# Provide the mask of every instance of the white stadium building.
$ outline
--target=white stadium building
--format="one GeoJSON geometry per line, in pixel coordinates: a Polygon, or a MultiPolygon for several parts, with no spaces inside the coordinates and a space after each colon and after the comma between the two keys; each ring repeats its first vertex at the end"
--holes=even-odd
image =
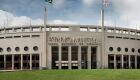
{"type": "Polygon", "coordinates": [[[1,28],[0,31],[0,70],[24,70],[45,69],[95,69],[104,68],[119,69],[140,68],[140,30],[132,29],[117,27],[113,27],[105,26],[104,30],[103,28],[102,30],[101,26],[91,25],[47,25],[45,29],[43,25],[41,26],[27,26],[21,27],[1,28]]]}

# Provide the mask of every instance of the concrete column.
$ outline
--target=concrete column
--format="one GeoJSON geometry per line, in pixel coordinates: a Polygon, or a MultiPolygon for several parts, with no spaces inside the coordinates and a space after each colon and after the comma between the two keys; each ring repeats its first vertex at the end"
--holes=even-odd
{"type": "Polygon", "coordinates": [[[12,54],[12,70],[14,70],[14,54],[12,54]]]}
{"type": "Polygon", "coordinates": [[[87,56],[88,62],[88,69],[91,69],[91,46],[88,46],[87,56]]]}
{"type": "Polygon", "coordinates": [[[21,28],[21,32],[24,32],[23,28],[21,28]]]}
{"type": "Polygon", "coordinates": [[[130,39],[131,34],[130,36],[130,29],[128,32],[129,37],[128,35],[129,39],[130,39]]]}
{"type": "Polygon", "coordinates": [[[48,59],[47,61],[48,67],[47,65],[48,69],[52,69],[52,46],[48,46],[47,48],[48,52],[47,59],[48,59]]]}
{"type": "Polygon", "coordinates": [[[97,27],[97,32],[99,32],[99,27],[97,27]]]}
{"type": "Polygon", "coordinates": [[[49,31],[52,31],[52,29],[53,28],[49,27],[49,31]]]}
{"type": "Polygon", "coordinates": [[[6,69],[6,55],[4,55],[4,69],[6,69]]]}
{"type": "Polygon", "coordinates": [[[39,68],[41,71],[42,67],[42,53],[39,53],[39,68]]]}
{"type": "Polygon", "coordinates": [[[32,54],[30,54],[30,70],[32,70],[32,54]]]}
{"type": "Polygon", "coordinates": [[[32,26],[30,26],[30,32],[34,31],[33,30],[32,26]]]}
{"type": "Polygon", "coordinates": [[[135,69],[137,69],[137,55],[135,55],[135,69]]]}
{"type": "Polygon", "coordinates": [[[129,64],[128,63],[129,67],[130,69],[131,67],[131,55],[128,55],[128,58],[129,62],[128,60],[129,64]]]}
{"type": "Polygon", "coordinates": [[[116,54],[114,54],[114,69],[116,69],[116,54]]]}
{"type": "Polygon", "coordinates": [[[61,31],[61,26],[59,26],[59,31],[61,31]]]}
{"type": "Polygon", "coordinates": [[[59,56],[58,54],[59,58],[59,69],[61,69],[62,68],[61,64],[62,60],[62,48],[60,47],[62,47],[60,43],[59,48],[59,54],[58,52],[59,56]]]}
{"type": "Polygon", "coordinates": [[[124,66],[124,58],[123,60],[124,55],[122,54],[121,58],[122,68],[123,70],[124,66]]]}
{"type": "Polygon", "coordinates": [[[23,70],[23,54],[21,54],[21,70],[23,70]]]}
{"type": "Polygon", "coordinates": [[[96,48],[97,52],[97,57],[96,55],[97,59],[96,57],[97,61],[97,68],[100,69],[101,67],[101,47],[98,45],[96,48]]]}
{"type": "Polygon", "coordinates": [[[81,69],[81,46],[78,46],[78,69],[81,69]]]}
{"type": "Polygon", "coordinates": [[[12,32],[15,32],[15,30],[16,29],[12,28],[12,32]]]}
{"type": "Polygon", "coordinates": [[[71,55],[71,46],[69,46],[68,49],[68,69],[71,69],[71,60],[72,62],[71,58],[72,60],[71,55]]]}
{"type": "Polygon", "coordinates": [[[90,27],[88,27],[88,31],[90,31],[90,27]]]}
{"type": "MultiPolygon", "coordinates": [[[[47,35],[46,31],[44,31],[42,35],[43,35],[42,40],[43,41],[42,44],[42,51],[43,49],[42,56],[42,68],[45,69],[46,69],[48,65],[47,62],[48,58],[47,60],[48,57],[47,57],[49,53],[47,53],[47,35]]],[[[46,28],[43,29],[45,30],[46,29],[46,28]]],[[[45,28],[46,26],[44,25],[45,28]]]]}
{"type": "Polygon", "coordinates": [[[4,33],[6,33],[6,30],[4,26],[4,33]]]}
{"type": "Polygon", "coordinates": [[[39,27],[40,31],[39,29],[40,33],[42,31],[42,27],[39,27]]]}

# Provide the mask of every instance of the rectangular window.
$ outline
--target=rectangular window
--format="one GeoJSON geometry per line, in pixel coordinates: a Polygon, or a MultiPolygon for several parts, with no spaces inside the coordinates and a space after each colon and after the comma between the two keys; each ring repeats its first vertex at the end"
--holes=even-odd
{"type": "Polygon", "coordinates": [[[59,27],[55,27],[54,29],[54,27],[50,29],[53,31],[59,31],[59,27]]]}
{"type": "Polygon", "coordinates": [[[116,38],[122,39],[122,37],[116,36],[116,38]]]}
{"type": "Polygon", "coordinates": [[[108,36],[108,38],[114,38],[114,36],[108,36]]]}
{"type": "Polygon", "coordinates": [[[69,28],[67,27],[61,27],[61,31],[69,31],[69,28]]]}
{"type": "Polygon", "coordinates": [[[0,33],[5,33],[5,30],[3,28],[1,31],[0,29],[0,33]]]}
{"type": "Polygon", "coordinates": [[[131,35],[135,35],[135,32],[131,31],[130,34],[131,35]]]}
{"type": "Polygon", "coordinates": [[[23,35],[23,37],[30,37],[30,35],[23,35]]]}
{"type": "Polygon", "coordinates": [[[129,39],[129,37],[123,37],[123,39],[129,39]]]}
{"type": "Polygon", "coordinates": [[[20,38],[22,36],[14,36],[14,38],[20,38]]]}
{"type": "Polygon", "coordinates": [[[4,37],[0,37],[0,39],[4,39],[4,37]]]}
{"type": "Polygon", "coordinates": [[[86,27],[80,27],[80,31],[88,31],[88,28],[86,27]]]}
{"type": "Polygon", "coordinates": [[[40,37],[40,35],[32,35],[32,37],[40,37]]]}
{"type": "Polygon", "coordinates": [[[135,40],[135,38],[130,38],[131,40],[135,40]]]}
{"type": "Polygon", "coordinates": [[[112,33],[114,31],[112,30],[107,30],[107,32],[112,33]]]}
{"type": "Polygon", "coordinates": [[[125,34],[126,34],[126,31],[124,29],[122,33],[125,34]]]}
{"type": "Polygon", "coordinates": [[[40,31],[40,28],[39,27],[35,27],[31,29],[34,31],[40,31]]]}
{"type": "Polygon", "coordinates": [[[137,35],[140,36],[140,33],[138,32],[137,31],[137,35]]]}
{"type": "Polygon", "coordinates": [[[96,32],[98,30],[95,28],[90,28],[91,33],[92,32],[96,32]]]}
{"type": "Polygon", "coordinates": [[[116,33],[121,33],[121,30],[116,30],[116,33]]]}
{"type": "MultiPolygon", "coordinates": [[[[48,27],[46,27],[46,31],[50,31],[50,28],[48,27]]],[[[44,27],[43,26],[42,31],[44,31],[44,27]]]]}
{"type": "Polygon", "coordinates": [[[22,32],[21,28],[15,28],[15,30],[14,28],[15,32],[22,32]]]}
{"type": "Polygon", "coordinates": [[[129,34],[129,32],[127,30],[125,34],[129,34]]]}
{"type": "Polygon", "coordinates": [[[11,29],[6,29],[6,33],[12,33],[14,31],[11,29]]]}
{"type": "Polygon", "coordinates": [[[23,28],[23,31],[26,32],[30,32],[30,28],[23,28]]]}
{"type": "Polygon", "coordinates": [[[6,36],[6,38],[12,38],[12,36],[6,36]]]}
{"type": "Polygon", "coordinates": [[[99,28],[99,32],[102,32],[102,30],[103,29],[99,28]]]}

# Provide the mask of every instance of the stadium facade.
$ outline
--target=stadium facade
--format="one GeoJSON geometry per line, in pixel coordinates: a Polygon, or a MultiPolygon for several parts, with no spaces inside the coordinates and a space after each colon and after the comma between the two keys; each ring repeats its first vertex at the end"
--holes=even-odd
{"type": "Polygon", "coordinates": [[[140,31],[135,29],[131,29],[118,27],[113,27],[105,26],[104,31],[103,33],[101,27],[102,26],[90,25],[47,25],[46,27],[46,31],[44,31],[44,27],[42,26],[27,26],[23,27],[1,28],[0,31],[0,70],[24,70],[45,69],[95,69],[106,68],[119,69],[140,68],[140,31]]]}

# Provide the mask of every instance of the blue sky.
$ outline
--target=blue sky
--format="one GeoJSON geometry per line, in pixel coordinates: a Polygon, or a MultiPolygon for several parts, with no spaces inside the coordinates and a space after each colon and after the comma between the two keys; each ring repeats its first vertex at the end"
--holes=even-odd
{"type": "MultiPolygon", "coordinates": [[[[101,0],[54,0],[54,1],[52,5],[48,4],[45,4],[45,1],[43,0],[0,0],[0,9],[2,13],[0,13],[0,16],[3,12],[3,16],[5,13],[8,14],[9,21],[9,25],[16,24],[12,22],[16,22],[17,20],[21,21],[20,20],[22,21],[16,23],[21,23],[17,25],[26,24],[21,22],[25,22],[23,21],[29,19],[32,21],[32,25],[33,24],[37,21],[39,21],[41,23],[43,20],[43,15],[44,5],[48,5],[47,6],[48,10],[48,22],[51,23],[58,23],[79,24],[87,24],[98,25],[100,22],[100,16],[101,4],[102,6],[101,0]]],[[[114,25],[123,26],[134,26],[138,25],[139,27],[139,22],[140,18],[138,15],[140,12],[136,9],[140,7],[140,6],[138,6],[140,3],[140,1],[136,0],[109,0],[109,4],[106,8],[105,6],[105,24],[107,25],[116,26],[114,25]]],[[[27,22],[25,21],[27,23],[30,21],[28,20],[27,22]]],[[[3,22],[6,23],[6,21],[3,22]]],[[[1,19],[0,21],[2,21],[1,19]]]]}

